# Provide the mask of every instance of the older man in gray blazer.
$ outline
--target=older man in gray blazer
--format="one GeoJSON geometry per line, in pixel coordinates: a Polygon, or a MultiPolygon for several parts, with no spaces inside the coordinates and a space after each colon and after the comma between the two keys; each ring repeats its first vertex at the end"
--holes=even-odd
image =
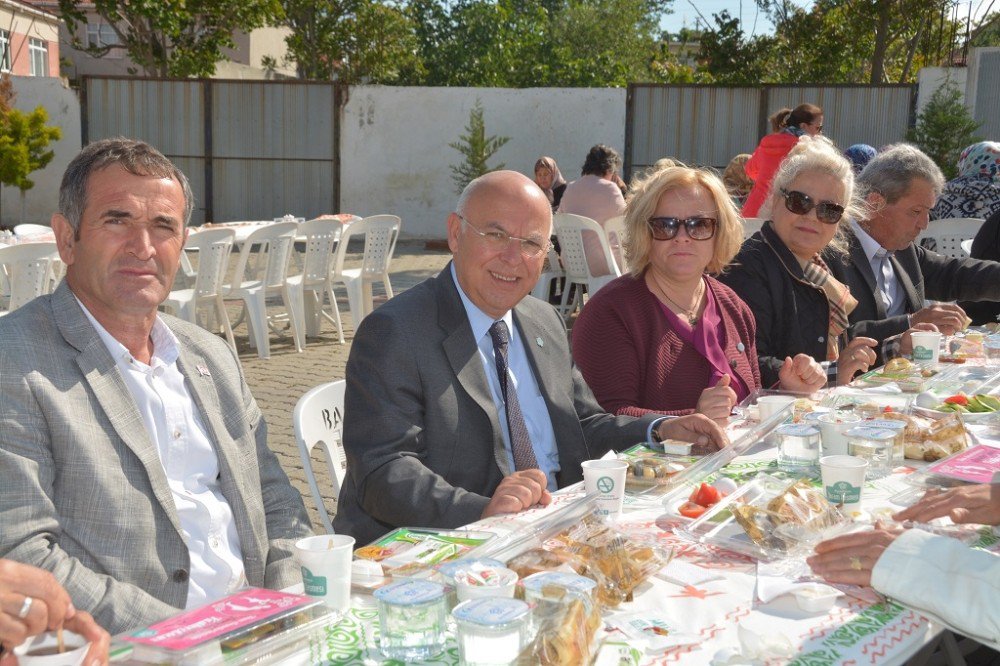
{"type": "Polygon", "coordinates": [[[602,411],[571,359],[564,322],[551,306],[528,295],[540,275],[551,230],[551,210],[545,195],[531,180],[513,171],[492,172],[470,183],[448,220],[448,240],[455,259],[441,274],[397,296],[365,318],[356,335],[347,366],[344,431],[348,468],[334,523],[335,529],[366,543],[398,525],[453,528],[497,513],[516,512],[550,500],[549,492],[582,479],[581,462],[652,437],[685,439],[714,447],[725,445],[725,435],[714,422],[700,414],[673,419],[616,417],[602,411]]]}
{"type": "Polygon", "coordinates": [[[223,595],[246,584],[281,588],[299,580],[291,544],[311,532],[300,494],[293,489],[266,442],[266,424],[244,380],[237,356],[214,334],[157,312],[175,277],[193,203],[186,177],[159,152],[142,142],[118,139],[90,143],[67,168],[60,193],[60,212],[51,218],[60,254],[67,266],[66,279],[51,296],[40,297],[0,321],[0,555],[47,569],[68,591],[76,608],[88,611],[111,633],[130,630],[223,595]]]}

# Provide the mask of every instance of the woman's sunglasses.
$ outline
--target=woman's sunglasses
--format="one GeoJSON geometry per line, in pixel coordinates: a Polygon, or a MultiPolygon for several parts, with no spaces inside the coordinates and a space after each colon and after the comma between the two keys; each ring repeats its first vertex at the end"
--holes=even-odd
{"type": "Polygon", "coordinates": [[[712,238],[715,232],[717,219],[708,217],[692,217],[684,219],[673,217],[653,217],[648,219],[648,224],[653,239],[662,241],[671,240],[677,236],[679,230],[683,225],[689,238],[693,240],[706,240],[712,238]]]}
{"type": "Polygon", "coordinates": [[[817,220],[826,224],[838,224],[845,210],[844,206],[827,201],[815,203],[809,195],[798,191],[789,191],[782,189],[780,194],[784,197],[787,210],[798,215],[805,215],[815,208],[817,220]]]}

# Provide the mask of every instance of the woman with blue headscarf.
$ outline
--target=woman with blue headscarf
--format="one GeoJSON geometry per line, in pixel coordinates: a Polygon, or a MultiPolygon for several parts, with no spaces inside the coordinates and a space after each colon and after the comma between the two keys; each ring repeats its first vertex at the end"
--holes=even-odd
{"type": "Polygon", "coordinates": [[[875,157],[877,153],[876,149],[868,144],[859,143],[852,145],[844,151],[845,157],[850,161],[855,175],[859,175],[869,161],[875,157]]]}
{"type": "Polygon", "coordinates": [[[962,218],[988,218],[994,213],[1000,211],[1000,142],[984,141],[969,146],[962,151],[958,164],[959,176],[948,182],[930,213],[931,219],[962,218]]]}

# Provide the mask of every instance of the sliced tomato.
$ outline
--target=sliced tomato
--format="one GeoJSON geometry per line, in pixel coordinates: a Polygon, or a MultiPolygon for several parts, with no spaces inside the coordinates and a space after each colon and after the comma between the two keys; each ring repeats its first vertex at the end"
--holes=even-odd
{"type": "Polygon", "coordinates": [[[681,505],[678,510],[681,516],[691,518],[697,518],[707,511],[707,507],[688,501],[681,505]]]}
{"type": "Polygon", "coordinates": [[[695,490],[689,498],[689,502],[695,503],[704,507],[709,507],[717,503],[721,498],[721,494],[719,490],[713,486],[709,485],[705,483],[701,483],[698,489],[695,490]]]}
{"type": "Polygon", "coordinates": [[[957,394],[949,397],[944,400],[945,403],[950,404],[956,404],[965,406],[969,404],[969,400],[967,396],[961,394],[957,394]]]}

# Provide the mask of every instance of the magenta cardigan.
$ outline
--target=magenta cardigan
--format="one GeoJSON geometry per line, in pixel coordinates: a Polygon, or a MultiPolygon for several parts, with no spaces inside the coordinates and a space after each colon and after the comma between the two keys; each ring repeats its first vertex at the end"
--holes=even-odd
{"type": "MultiPolygon", "coordinates": [[[[588,300],[572,330],[572,346],[574,359],[601,406],[610,413],[636,416],[652,412],[676,415],[692,413],[703,390],[709,386],[713,369],[706,359],[680,338],[660,311],[659,301],[649,290],[643,279],[626,275],[612,281],[588,300]]],[[[751,392],[761,387],[755,342],[755,320],[747,305],[729,288],[710,276],[706,281],[714,296],[721,316],[723,329],[719,337],[733,374],[738,376],[751,392]]]]}

